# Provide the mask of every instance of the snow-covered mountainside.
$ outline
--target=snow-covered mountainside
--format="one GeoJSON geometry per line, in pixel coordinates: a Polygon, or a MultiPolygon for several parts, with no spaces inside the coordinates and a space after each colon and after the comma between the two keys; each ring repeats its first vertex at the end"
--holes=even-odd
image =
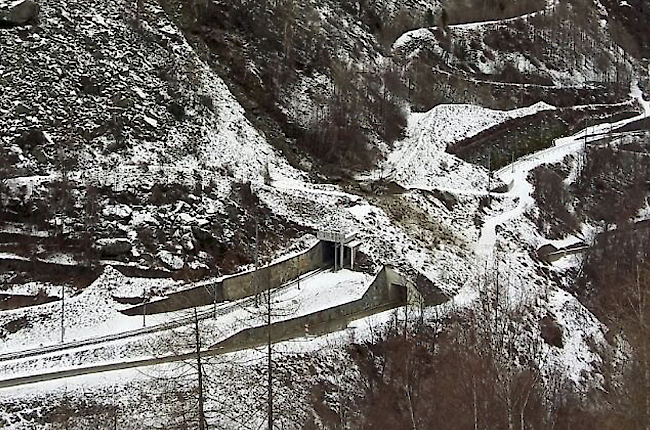
{"type": "Polygon", "coordinates": [[[275,428],[568,428],[601,419],[611,428],[646,428],[650,412],[640,407],[649,399],[647,332],[643,307],[650,287],[647,254],[650,88],[646,39],[639,20],[650,13],[642,1],[558,0],[518,2],[513,0],[305,1],[118,0],[0,1],[0,428],[266,428],[269,417],[265,397],[275,392],[275,428]],[[295,258],[298,266],[321,232],[356,233],[357,271],[323,268],[297,278],[283,273],[279,288],[260,304],[258,296],[229,301],[217,295],[227,276],[295,258]],[[254,329],[269,323],[281,328],[326,311],[328,321],[304,325],[278,338],[271,366],[254,329]],[[362,302],[377,277],[406,293],[398,301],[337,312],[330,309],[362,302]],[[214,348],[232,335],[241,345],[235,353],[214,348]],[[165,312],[150,310],[180,297],[190,300],[165,312]],[[404,277],[406,285],[380,271],[385,265],[404,277]]]}

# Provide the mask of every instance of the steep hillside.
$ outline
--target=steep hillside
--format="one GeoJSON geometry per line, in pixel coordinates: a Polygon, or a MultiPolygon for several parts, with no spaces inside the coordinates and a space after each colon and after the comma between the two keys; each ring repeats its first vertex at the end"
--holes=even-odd
{"type": "Polygon", "coordinates": [[[3,309],[0,313],[0,426],[10,428],[203,428],[245,429],[267,427],[267,396],[273,396],[276,429],[441,428],[645,428],[650,423],[646,304],[649,288],[647,223],[650,212],[648,117],[650,113],[645,2],[597,0],[370,0],[354,1],[66,0],[31,4],[29,19],[16,23],[7,11],[18,4],[0,0],[0,287],[3,309]],[[320,230],[356,233],[360,273],[344,270],[315,281],[309,273],[268,295],[268,313],[263,313],[258,296],[229,301],[216,296],[223,275],[247,271],[246,286],[272,281],[252,277],[254,267],[308,250],[320,230]],[[387,279],[388,287],[408,292],[396,309],[362,307],[357,320],[329,318],[326,329],[300,325],[297,338],[277,343],[270,359],[256,347],[230,354],[215,353],[218,342],[242,329],[356,300],[382,266],[392,267],[406,285],[387,279]],[[173,363],[21,386],[2,386],[14,377],[160,357],[176,353],[173,363]],[[146,306],[178,292],[210,298],[193,315],[177,310],[150,316],[146,306]]]}

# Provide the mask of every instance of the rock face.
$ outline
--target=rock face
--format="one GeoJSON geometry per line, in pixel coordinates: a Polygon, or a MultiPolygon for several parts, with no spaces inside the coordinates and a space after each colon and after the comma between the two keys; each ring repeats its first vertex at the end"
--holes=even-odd
{"type": "Polygon", "coordinates": [[[39,5],[35,2],[31,0],[17,0],[0,9],[0,25],[5,25],[14,26],[23,25],[35,21],[38,16],[39,9],[39,5]]]}
{"type": "Polygon", "coordinates": [[[124,220],[130,219],[132,215],[133,211],[128,205],[115,205],[106,207],[102,210],[102,214],[107,218],[111,219],[124,220]]]}
{"type": "Polygon", "coordinates": [[[126,253],[130,251],[132,247],[131,242],[127,239],[121,238],[110,238],[106,239],[100,239],[96,241],[95,248],[104,256],[118,256],[126,253]]]}
{"type": "Polygon", "coordinates": [[[184,262],[182,258],[173,254],[168,251],[160,251],[157,255],[158,259],[170,270],[180,270],[184,267],[184,262]]]}

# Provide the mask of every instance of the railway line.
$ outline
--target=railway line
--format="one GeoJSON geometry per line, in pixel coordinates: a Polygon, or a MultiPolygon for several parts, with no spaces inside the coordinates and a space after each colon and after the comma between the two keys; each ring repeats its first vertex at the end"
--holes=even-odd
{"type": "MultiPolygon", "coordinates": [[[[102,336],[60,344],[52,345],[20,351],[0,354],[0,362],[15,360],[53,353],[61,352],[88,346],[92,346],[140,336],[173,329],[188,325],[194,321],[194,315],[186,317],[178,318],[171,321],[153,326],[102,336]]],[[[232,306],[241,306],[250,304],[256,299],[252,296],[235,302],[227,303],[227,305],[220,308],[201,311],[198,315],[199,320],[203,320],[212,317],[224,316],[232,310],[232,306]]],[[[311,272],[301,277],[300,280],[303,281],[330,269],[330,265],[311,272]]],[[[273,290],[272,296],[276,295],[297,282],[297,280],[292,280],[273,290]]]]}

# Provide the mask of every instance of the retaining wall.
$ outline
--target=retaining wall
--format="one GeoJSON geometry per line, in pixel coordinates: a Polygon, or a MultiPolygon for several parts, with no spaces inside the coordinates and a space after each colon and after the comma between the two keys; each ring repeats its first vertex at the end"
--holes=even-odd
{"type": "Polygon", "coordinates": [[[243,274],[225,278],[222,282],[223,299],[227,300],[235,300],[254,295],[259,291],[265,291],[270,288],[275,288],[297,277],[322,267],[327,263],[324,260],[324,243],[321,241],[304,253],[295,256],[262,268],[257,271],[248,272],[243,274]]]}
{"type": "MultiPolygon", "coordinates": [[[[407,291],[414,291],[414,285],[402,276],[389,267],[384,267],[375,278],[362,298],[358,300],[299,317],[271,324],[271,338],[273,343],[279,342],[306,335],[320,335],[345,328],[350,321],[407,304],[407,291]]],[[[216,344],[212,348],[221,349],[225,352],[234,351],[266,344],[268,340],[269,330],[268,326],[259,326],[243,330],[223,341],[216,344]]]]}
{"type": "Polygon", "coordinates": [[[255,295],[257,291],[265,291],[270,288],[275,288],[302,275],[330,264],[325,260],[324,249],[325,243],[320,241],[306,251],[302,253],[259,269],[257,273],[253,271],[226,277],[213,283],[203,285],[171,294],[165,298],[145,305],[141,304],[122,311],[125,315],[136,315],[162,313],[211,304],[215,301],[219,302],[235,300],[255,295]]]}

